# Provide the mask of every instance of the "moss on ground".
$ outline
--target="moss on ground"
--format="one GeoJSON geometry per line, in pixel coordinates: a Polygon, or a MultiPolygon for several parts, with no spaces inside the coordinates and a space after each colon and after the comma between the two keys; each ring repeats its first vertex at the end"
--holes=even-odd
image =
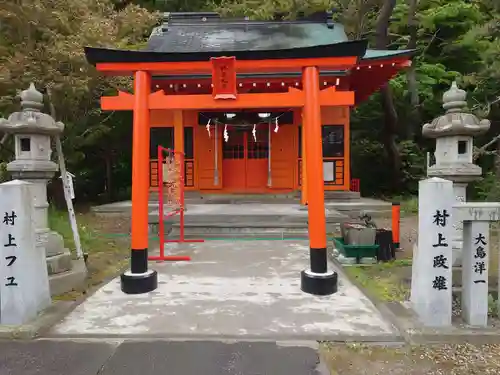
{"type": "Polygon", "coordinates": [[[408,298],[410,285],[407,278],[409,272],[408,267],[411,267],[411,261],[407,260],[396,260],[396,261],[371,265],[356,265],[344,267],[344,272],[354,281],[355,281],[371,295],[381,301],[402,301],[408,298]]]}

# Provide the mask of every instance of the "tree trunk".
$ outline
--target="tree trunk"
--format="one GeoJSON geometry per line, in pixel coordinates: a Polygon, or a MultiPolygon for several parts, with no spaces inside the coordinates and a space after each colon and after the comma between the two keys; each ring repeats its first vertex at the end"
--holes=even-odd
{"type": "MultiPolygon", "coordinates": [[[[396,141],[398,129],[398,116],[395,107],[391,88],[388,83],[381,88],[381,103],[384,113],[385,119],[383,133],[383,143],[388,156],[393,177],[393,188],[397,188],[400,184],[401,180],[401,171],[402,163],[396,141]]],[[[386,49],[388,44],[388,31],[390,19],[396,4],[396,0],[385,0],[378,17],[376,24],[376,49],[386,49]]]]}
{"type": "MultiPolygon", "coordinates": [[[[410,95],[410,111],[405,128],[404,135],[406,139],[413,140],[421,124],[420,104],[419,99],[418,87],[416,75],[416,65],[413,63],[407,71],[408,90],[410,95]]],[[[418,0],[409,0],[409,12],[408,16],[409,34],[409,41],[406,49],[415,49],[417,45],[418,22],[416,18],[416,13],[418,4],[418,0]]]]}
{"type": "Polygon", "coordinates": [[[106,200],[109,202],[113,201],[114,193],[113,195],[112,186],[112,157],[110,153],[111,152],[106,152],[105,157],[106,179],[105,185],[106,187],[106,200]]]}
{"type": "Polygon", "coordinates": [[[495,154],[494,161],[494,170],[497,180],[500,179],[500,139],[498,139],[496,143],[496,148],[497,150],[495,154]]]}

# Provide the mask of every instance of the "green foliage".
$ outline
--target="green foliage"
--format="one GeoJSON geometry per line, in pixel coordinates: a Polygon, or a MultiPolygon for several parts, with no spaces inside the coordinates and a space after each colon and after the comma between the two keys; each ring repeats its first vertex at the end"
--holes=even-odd
{"type": "MultiPolygon", "coordinates": [[[[15,95],[33,81],[40,90],[50,87],[57,118],[66,124],[63,143],[69,170],[77,175],[76,186],[78,197],[86,200],[117,199],[129,195],[131,168],[131,113],[101,113],[98,98],[104,94],[115,94],[117,89],[131,90],[131,81],[127,78],[111,78],[100,75],[86,63],[82,49],[85,45],[135,49],[142,48],[154,24],[158,22],[160,11],[219,11],[225,15],[240,16],[244,15],[254,19],[270,19],[275,12],[288,12],[291,19],[301,12],[309,13],[334,8],[334,19],[344,24],[347,34],[352,38],[368,38],[372,47],[376,36],[376,21],[385,0],[308,0],[300,2],[289,0],[172,0],[46,0],[16,1],[0,0],[0,114],[6,115],[16,108],[15,95]]],[[[414,29],[410,21],[411,1],[398,0],[389,25],[389,48],[408,48],[412,31],[416,31],[416,50],[413,62],[415,69],[415,90],[411,85],[410,75],[404,72],[394,77],[390,83],[398,116],[399,131],[395,136],[402,163],[401,173],[396,182],[384,144],[385,118],[380,102],[380,95],[376,94],[351,113],[352,175],[361,179],[362,193],[366,195],[410,195],[416,192],[418,179],[425,175],[425,153],[432,150],[434,142],[421,139],[420,130],[423,123],[443,114],[441,96],[456,78],[469,93],[470,105],[475,112],[492,120],[492,131],[475,142],[480,146],[500,132],[500,46],[500,3],[496,0],[417,0],[414,29]],[[407,131],[418,114],[414,133],[407,131]],[[415,93],[419,104],[414,104],[415,93]]],[[[484,179],[472,186],[472,194],[479,199],[498,199],[500,188],[494,173],[493,155],[486,155],[479,160],[487,174],[484,179]]],[[[2,171],[11,154],[11,143],[0,149],[0,180],[6,177],[2,171]]]]}
{"type": "MultiPolygon", "coordinates": [[[[105,93],[116,93],[117,88],[124,90],[130,89],[130,78],[106,77],[96,72],[87,62],[84,55],[84,46],[98,46],[118,48],[138,48],[146,40],[159,17],[158,13],[150,12],[136,4],[115,3],[110,0],[41,0],[9,2],[0,0],[0,15],[2,36],[0,40],[0,113],[9,113],[17,108],[15,97],[20,90],[27,88],[30,82],[34,82],[41,92],[49,88],[57,119],[64,122],[66,127],[62,141],[68,169],[76,174],[76,189],[80,192],[79,198],[94,199],[102,194],[106,177],[122,174],[125,169],[130,176],[130,114],[100,112],[99,97],[105,93]]],[[[117,182],[117,187],[131,182],[129,178],[117,182]]],[[[3,152],[0,157],[7,162],[10,156],[3,152]]],[[[108,200],[114,193],[108,190],[108,200]]]]}
{"type": "Polygon", "coordinates": [[[0,162],[0,183],[8,181],[9,177],[8,178],[7,167],[7,163],[3,162],[0,162]]]}
{"type": "Polygon", "coordinates": [[[500,182],[493,172],[490,171],[485,174],[484,177],[477,181],[471,186],[474,194],[471,198],[482,201],[500,201],[500,182]]]}
{"type": "MultiPolygon", "coordinates": [[[[361,179],[361,184],[362,194],[367,195],[372,195],[374,191],[378,194],[388,194],[392,193],[392,184],[390,171],[387,167],[388,161],[383,144],[365,139],[354,139],[351,147],[353,176],[361,179]]],[[[402,174],[402,190],[409,194],[416,194],[418,190],[418,182],[425,174],[425,164],[426,156],[415,142],[411,141],[403,141],[398,144],[398,148],[401,155],[403,163],[402,174]]]]}

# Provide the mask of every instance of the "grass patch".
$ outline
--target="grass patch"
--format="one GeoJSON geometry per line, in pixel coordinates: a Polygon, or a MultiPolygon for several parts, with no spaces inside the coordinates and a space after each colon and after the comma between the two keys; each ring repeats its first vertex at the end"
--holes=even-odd
{"type": "MultiPolygon", "coordinates": [[[[105,218],[97,216],[92,213],[79,213],[77,217],[80,238],[83,251],[88,254],[88,259],[87,263],[88,273],[87,281],[84,290],[72,291],[56,297],[56,299],[73,300],[79,297],[93,287],[118,274],[126,265],[130,252],[129,242],[127,237],[113,237],[105,234],[116,232],[118,226],[128,226],[128,219],[124,218],[105,218]]],[[[49,209],[49,225],[51,229],[62,235],[66,247],[70,249],[71,253],[76,257],[73,235],[69,221],[67,212],[49,209]]]]}
{"type": "Polygon", "coordinates": [[[387,200],[393,202],[398,202],[402,205],[400,207],[401,209],[401,215],[406,215],[404,216],[418,214],[418,197],[416,196],[396,196],[389,199],[387,200]]]}
{"type": "Polygon", "coordinates": [[[410,284],[407,279],[407,275],[411,275],[411,260],[397,260],[390,262],[371,265],[356,265],[344,267],[344,270],[351,279],[355,280],[374,297],[382,301],[402,301],[408,298],[410,288],[410,284]]]}

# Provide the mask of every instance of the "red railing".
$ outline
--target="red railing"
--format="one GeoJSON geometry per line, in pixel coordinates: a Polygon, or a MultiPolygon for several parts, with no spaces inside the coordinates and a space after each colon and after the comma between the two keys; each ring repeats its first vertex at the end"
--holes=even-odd
{"type": "Polygon", "coordinates": [[[165,255],[165,243],[173,243],[204,242],[202,239],[186,240],[185,235],[185,185],[184,187],[185,171],[184,154],[158,145],[158,189],[159,211],[159,235],[160,251],[159,256],[151,256],[147,259],[155,261],[191,261],[191,256],[171,256],[165,255]],[[174,178],[174,181],[168,181],[166,186],[170,189],[174,188],[174,195],[178,196],[178,200],[174,206],[172,211],[165,213],[164,189],[165,187],[163,172],[163,165],[165,159],[170,161],[174,159],[176,164],[180,170],[174,178]],[[170,239],[165,239],[165,219],[175,216],[179,213],[180,227],[180,234],[178,240],[170,239]],[[163,157],[166,153],[166,158],[163,157]]]}
{"type": "Polygon", "coordinates": [[[354,179],[351,179],[350,187],[350,191],[355,192],[360,192],[360,179],[356,178],[352,178],[354,179]]]}

